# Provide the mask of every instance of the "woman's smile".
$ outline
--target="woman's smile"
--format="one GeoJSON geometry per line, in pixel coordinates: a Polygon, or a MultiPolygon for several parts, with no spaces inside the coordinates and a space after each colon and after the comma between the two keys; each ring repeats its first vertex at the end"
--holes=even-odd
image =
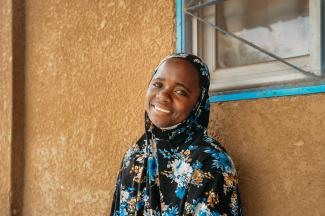
{"type": "Polygon", "coordinates": [[[158,106],[156,105],[152,105],[152,106],[157,112],[161,112],[165,114],[171,114],[172,112],[172,111],[158,106]]]}
{"type": "Polygon", "coordinates": [[[160,66],[151,81],[148,88],[145,99],[145,108],[149,118],[154,125],[160,128],[164,128],[173,126],[185,120],[189,115],[198,100],[200,93],[199,80],[199,76],[194,66],[184,60],[175,58],[173,59],[169,59],[160,66]]]}

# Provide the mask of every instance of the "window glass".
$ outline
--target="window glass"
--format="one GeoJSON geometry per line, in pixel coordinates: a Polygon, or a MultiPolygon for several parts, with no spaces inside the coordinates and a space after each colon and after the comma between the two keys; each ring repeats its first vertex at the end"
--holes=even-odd
{"type": "MultiPolygon", "coordinates": [[[[215,8],[216,12],[215,21],[218,26],[241,37],[282,58],[289,58],[307,55],[310,53],[309,32],[308,0],[227,0],[219,4],[215,8]]],[[[228,68],[259,63],[275,60],[274,59],[247,45],[233,38],[224,36],[223,34],[217,32],[216,39],[216,58],[215,69],[222,68],[228,68]]]]}
{"type": "Polygon", "coordinates": [[[324,32],[323,16],[324,5],[323,0],[223,0],[219,1],[203,0],[178,0],[184,2],[183,11],[182,24],[183,35],[182,40],[183,51],[195,54],[201,57],[208,64],[211,74],[211,80],[210,91],[214,94],[225,94],[249,90],[290,87],[316,84],[323,81],[324,59],[323,50],[324,40],[322,36],[324,32]],[[262,51],[254,48],[247,44],[229,35],[220,33],[220,28],[225,30],[247,41],[256,45],[270,53],[284,59],[285,63],[277,58],[270,57],[262,51]]]}

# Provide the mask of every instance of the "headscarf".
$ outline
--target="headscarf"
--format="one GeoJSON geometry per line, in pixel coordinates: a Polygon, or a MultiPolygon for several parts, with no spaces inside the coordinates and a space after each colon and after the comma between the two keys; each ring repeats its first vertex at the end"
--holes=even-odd
{"type": "Polygon", "coordinates": [[[172,58],[180,58],[194,66],[199,75],[201,93],[189,116],[182,122],[172,127],[163,129],[156,127],[145,112],[145,133],[127,152],[123,159],[116,185],[116,189],[113,200],[111,215],[220,215],[224,214],[231,215],[241,215],[236,173],[233,162],[217,141],[207,135],[210,108],[209,99],[209,70],[199,57],[190,54],[174,53],[163,59],[153,72],[151,80],[162,64],[172,58]]]}

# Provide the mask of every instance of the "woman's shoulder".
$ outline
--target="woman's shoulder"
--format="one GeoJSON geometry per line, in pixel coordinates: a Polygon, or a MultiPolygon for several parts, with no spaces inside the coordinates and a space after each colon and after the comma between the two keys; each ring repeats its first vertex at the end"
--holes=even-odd
{"type": "Polygon", "coordinates": [[[192,146],[193,152],[193,156],[196,157],[196,160],[201,160],[201,164],[202,162],[206,168],[207,167],[212,170],[210,171],[222,172],[233,173],[231,174],[235,175],[236,171],[234,164],[230,156],[226,151],[224,147],[215,139],[213,137],[206,135],[202,135],[199,139],[196,143],[196,144],[192,146]]]}
{"type": "Polygon", "coordinates": [[[203,135],[199,137],[194,142],[198,149],[197,150],[206,152],[207,150],[216,151],[225,152],[226,154],[226,150],[221,144],[221,143],[214,138],[208,135],[203,135]]]}
{"type": "Polygon", "coordinates": [[[122,168],[125,168],[131,165],[129,164],[134,162],[135,160],[140,161],[143,159],[144,155],[144,151],[143,144],[144,146],[145,135],[144,135],[140,137],[139,140],[131,145],[124,154],[122,162],[122,168]]]}

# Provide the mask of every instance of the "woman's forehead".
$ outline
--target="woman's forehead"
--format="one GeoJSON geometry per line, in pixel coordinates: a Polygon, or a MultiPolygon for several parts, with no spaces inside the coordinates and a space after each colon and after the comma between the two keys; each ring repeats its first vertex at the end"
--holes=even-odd
{"type": "Polygon", "coordinates": [[[199,75],[199,73],[195,66],[193,65],[189,62],[181,58],[171,58],[169,59],[168,59],[162,63],[161,63],[157,69],[156,74],[170,70],[174,72],[178,72],[191,73],[195,72],[197,75],[198,77],[199,75]]]}
{"type": "Polygon", "coordinates": [[[185,81],[186,82],[194,82],[199,83],[199,74],[196,68],[190,63],[180,58],[170,58],[172,59],[168,59],[159,66],[155,74],[154,75],[153,79],[162,78],[160,79],[171,78],[180,79],[185,81]]]}

